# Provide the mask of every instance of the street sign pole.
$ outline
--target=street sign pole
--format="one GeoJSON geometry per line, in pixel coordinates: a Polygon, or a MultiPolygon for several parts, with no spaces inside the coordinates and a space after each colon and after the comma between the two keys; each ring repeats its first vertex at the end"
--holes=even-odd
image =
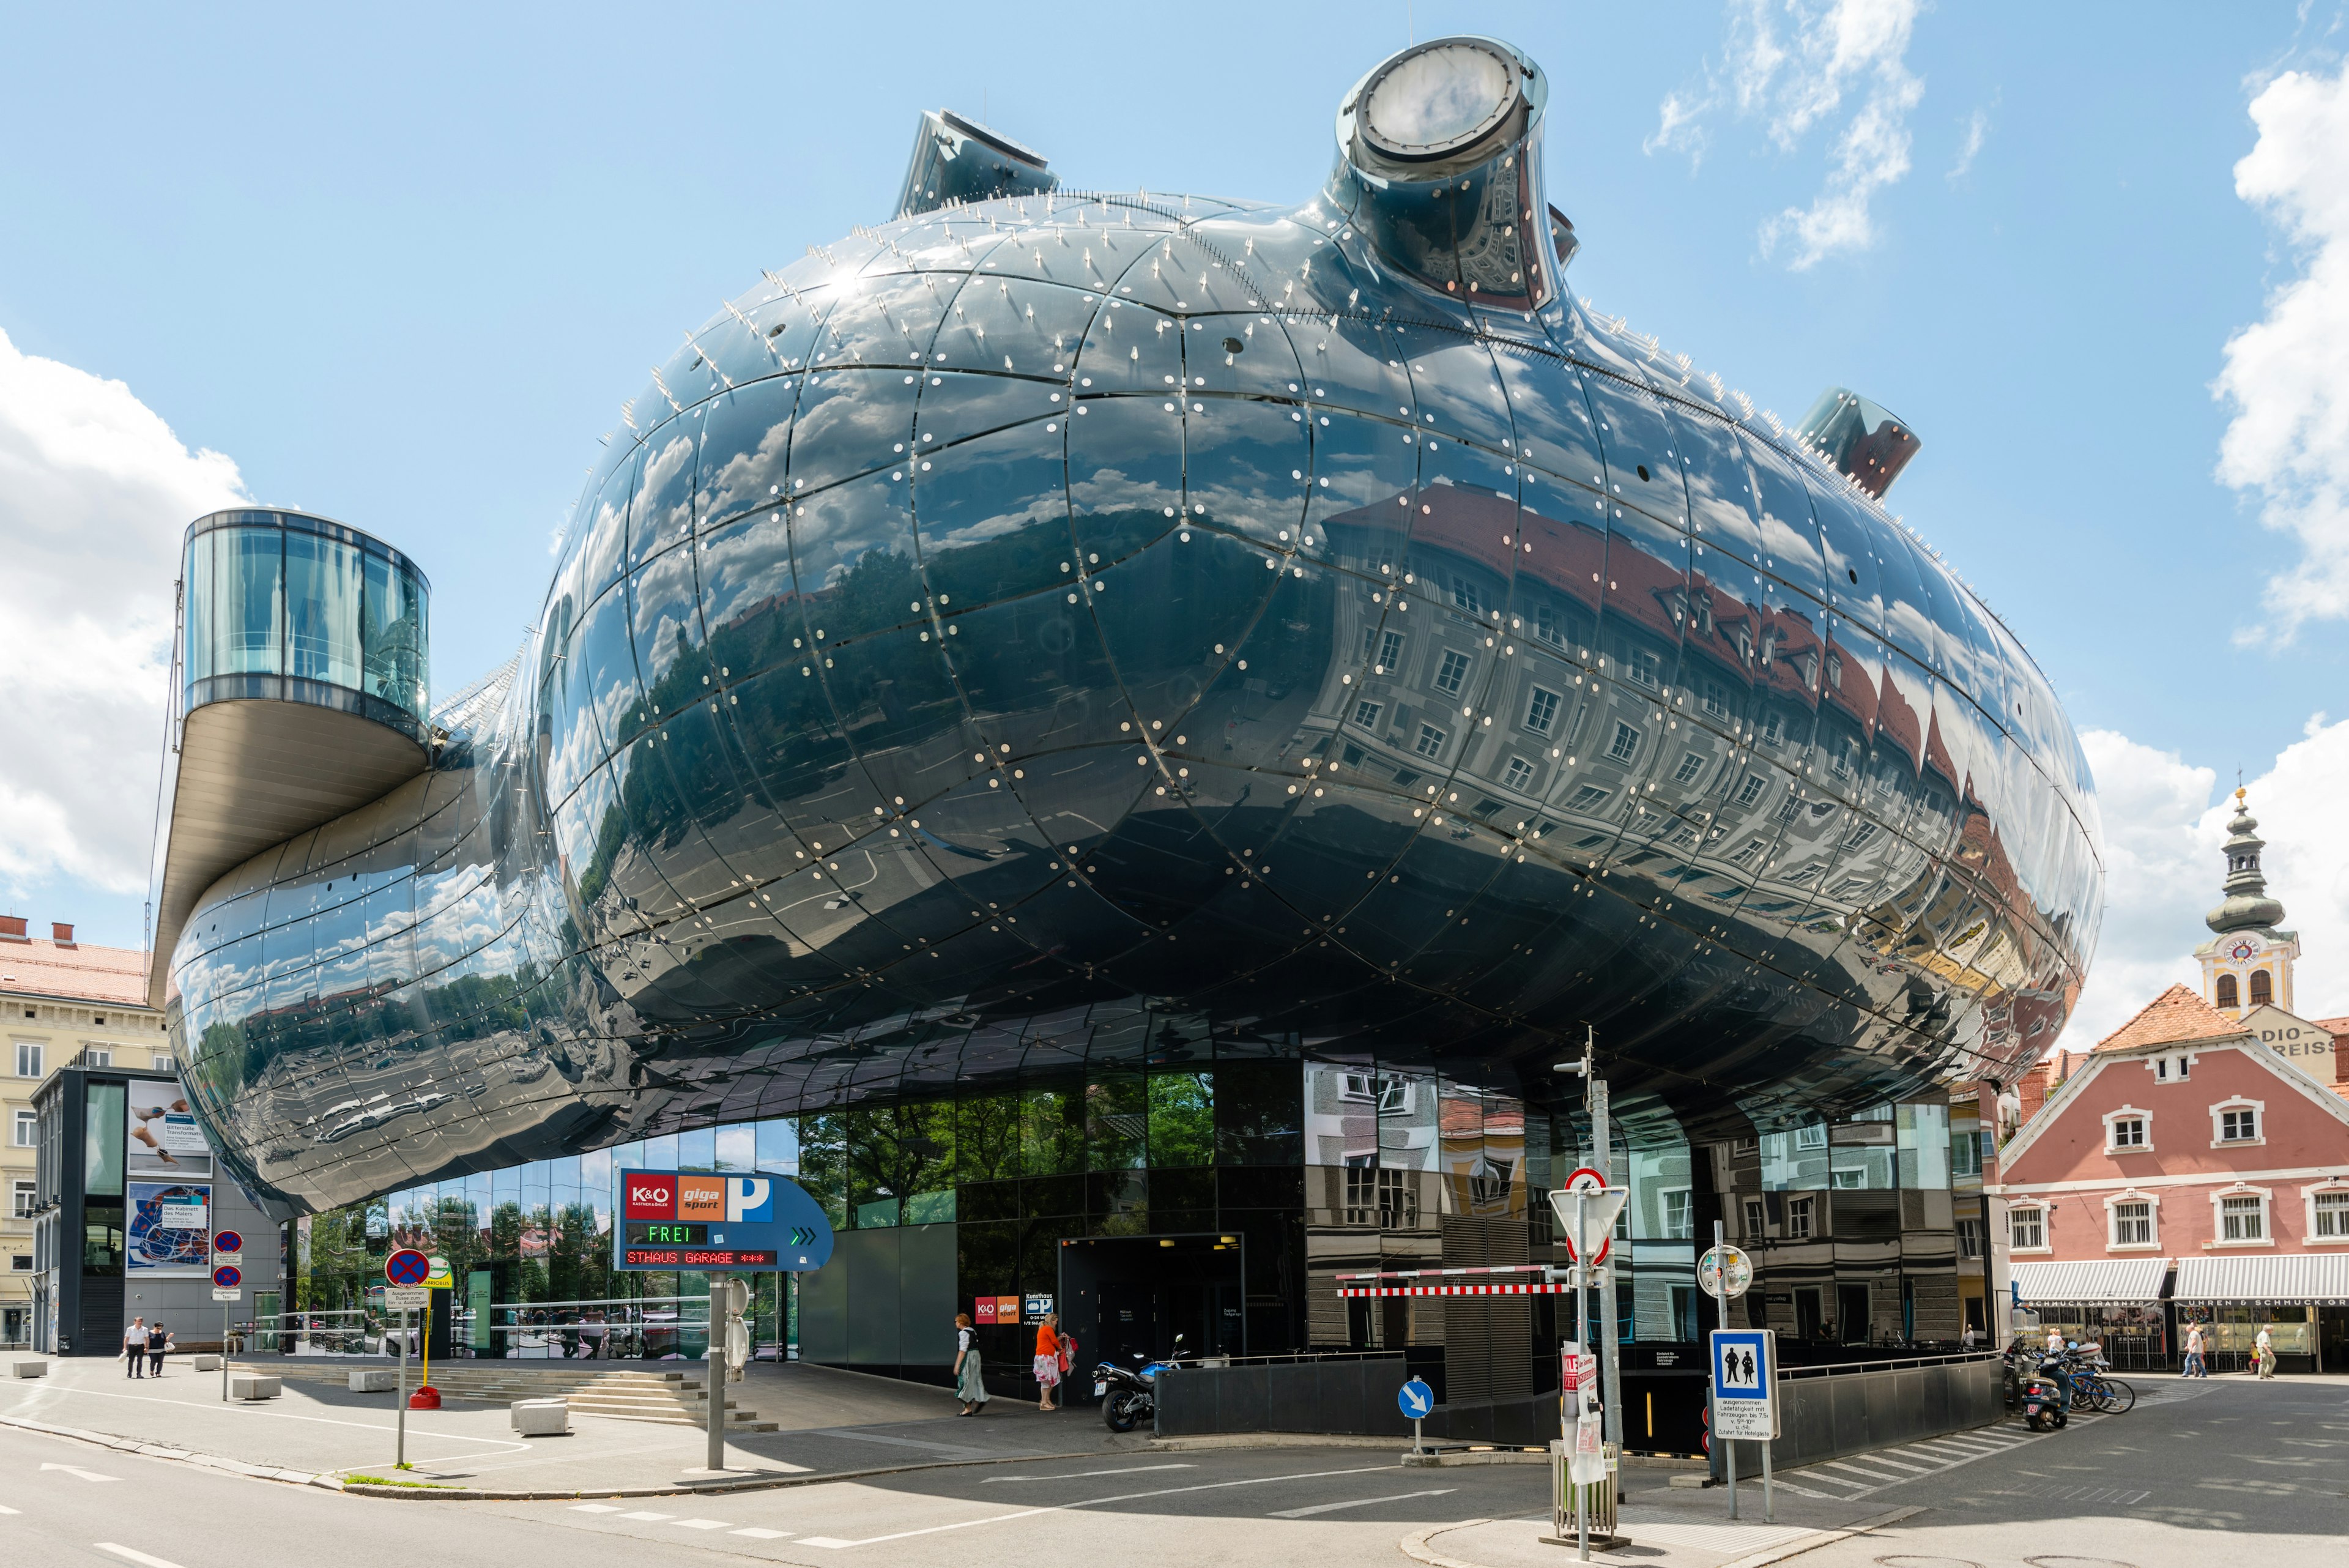
{"type": "MultiPolygon", "coordinates": [[[[1576,1259],[1575,1280],[1578,1366],[1580,1355],[1587,1355],[1589,1343],[1588,1303],[1586,1286],[1590,1271],[1589,1257],[1593,1251],[1588,1232],[1588,1189],[1578,1188],[1575,1245],[1580,1255],[1576,1259]]],[[[1588,1491],[1584,1485],[1574,1481],[1576,1500],[1578,1558],[1585,1563],[1589,1560],[1588,1491]]],[[[1578,1431],[1586,1408],[1578,1376],[1571,1397],[1578,1431]]]]}
{"type": "MultiPolygon", "coordinates": [[[[1723,1444],[1726,1477],[1729,1495],[1729,1516],[1733,1521],[1739,1518],[1735,1441],[1723,1433],[1720,1408],[1719,1388],[1714,1388],[1713,1429],[1715,1438],[1723,1444]]],[[[1713,1272],[1714,1293],[1716,1297],[1716,1327],[1728,1329],[1726,1312],[1728,1269],[1717,1265],[1713,1272]]],[[[1713,1223],[1713,1249],[1716,1259],[1721,1258],[1725,1242],[1723,1221],[1716,1220],[1713,1223]]]]}
{"type": "Polygon", "coordinates": [[[709,1383],[709,1407],[706,1469],[713,1473],[725,1469],[724,1442],[725,1380],[726,1366],[722,1354],[722,1340],[725,1330],[726,1306],[730,1304],[730,1292],[728,1282],[721,1276],[712,1275],[709,1282],[708,1341],[706,1355],[709,1383]]]}
{"type": "Polygon", "coordinates": [[[222,1398],[224,1403],[229,1399],[229,1338],[231,1319],[233,1308],[232,1303],[222,1303],[222,1398]]]}
{"type": "MultiPolygon", "coordinates": [[[[1624,1437],[1619,1350],[1617,1342],[1618,1314],[1610,1265],[1600,1265],[1595,1282],[1599,1294],[1597,1330],[1600,1360],[1600,1390],[1604,1439],[1620,1455],[1624,1437]]],[[[1588,1081],[1588,1099],[1593,1137],[1592,1162],[1601,1173],[1606,1185],[1612,1186],[1611,1133],[1609,1084],[1595,1074],[1595,1066],[1588,1081]]],[[[1618,1504],[1623,1501],[1619,1470],[1616,1477],[1618,1504]]]]}
{"type": "Polygon", "coordinates": [[[400,1311],[399,1348],[399,1366],[398,1377],[396,1469],[405,1469],[405,1428],[409,1399],[408,1369],[409,1334],[409,1309],[403,1307],[400,1311]]]}

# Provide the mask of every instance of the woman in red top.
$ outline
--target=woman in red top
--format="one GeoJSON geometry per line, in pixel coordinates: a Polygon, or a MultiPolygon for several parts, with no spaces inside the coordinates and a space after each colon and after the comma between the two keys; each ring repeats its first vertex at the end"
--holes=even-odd
{"type": "Polygon", "coordinates": [[[1048,1313],[1039,1325],[1033,1360],[1033,1373],[1040,1386],[1040,1412],[1050,1412],[1056,1409],[1055,1394],[1061,1379],[1061,1345],[1057,1331],[1059,1320],[1057,1313],[1048,1313]]]}

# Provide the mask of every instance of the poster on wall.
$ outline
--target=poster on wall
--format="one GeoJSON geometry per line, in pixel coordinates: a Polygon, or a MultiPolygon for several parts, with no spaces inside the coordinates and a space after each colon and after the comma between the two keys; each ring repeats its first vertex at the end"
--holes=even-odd
{"type": "Polygon", "coordinates": [[[210,1272],[212,1184],[131,1179],[126,1183],[129,1216],[125,1259],[126,1274],[131,1278],[206,1277],[210,1272]]]}
{"type": "Polygon", "coordinates": [[[212,1174],[212,1157],[200,1127],[191,1111],[182,1086],[177,1079],[133,1079],[127,1085],[125,1155],[127,1174],[133,1177],[206,1178],[212,1174]]]}

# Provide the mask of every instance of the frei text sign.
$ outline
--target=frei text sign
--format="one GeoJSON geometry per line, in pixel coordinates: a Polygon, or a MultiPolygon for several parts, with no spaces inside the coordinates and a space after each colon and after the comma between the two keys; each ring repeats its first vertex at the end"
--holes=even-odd
{"type": "Polygon", "coordinates": [[[1714,1398],[1713,1434],[1723,1438],[1767,1440],[1779,1435],[1775,1396],[1775,1334],[1768,1330],[1715,1330],[1710,1335],[1711,1360],[1714,1398]]]}
{"type": "Polygon", "coordinates": [[[625,1271],[808,1271],[821,1266],[831,1256],[833,1241],[831,1223],[817,1202],[794,1182],[781,1177],[624,1169],[619,1173],[621,1214],[615,1229],[615,1266],[625,1271]]]}

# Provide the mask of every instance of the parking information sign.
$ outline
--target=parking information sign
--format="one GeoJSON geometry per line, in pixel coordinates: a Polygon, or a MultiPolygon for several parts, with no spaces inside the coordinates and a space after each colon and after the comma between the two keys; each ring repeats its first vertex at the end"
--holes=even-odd
{"type": "MultiPolygon", "coordinates": [[[[623,1271],[810,1271],[827,1262],[833,1247],[833,1227],[817,1201],[793,1181],[782,1177],[625,1169],[619,1172],[621,1213],[614,1232],[615,1267],[623,1271]]],[[[1019,1299],[1013,1296],[1010,1321],[1018,1321],[1019,1299]]]]}
{"type": "Polygon", "coordinates": [[[1711,1334],[1712,1373],[1715,1397],[1714,1435],[1728,1439],[1768,1440],[1779,1435],[1775,1397],[1775,1334],[1767,1330],[1716,1330],[1711,1334]]]}

